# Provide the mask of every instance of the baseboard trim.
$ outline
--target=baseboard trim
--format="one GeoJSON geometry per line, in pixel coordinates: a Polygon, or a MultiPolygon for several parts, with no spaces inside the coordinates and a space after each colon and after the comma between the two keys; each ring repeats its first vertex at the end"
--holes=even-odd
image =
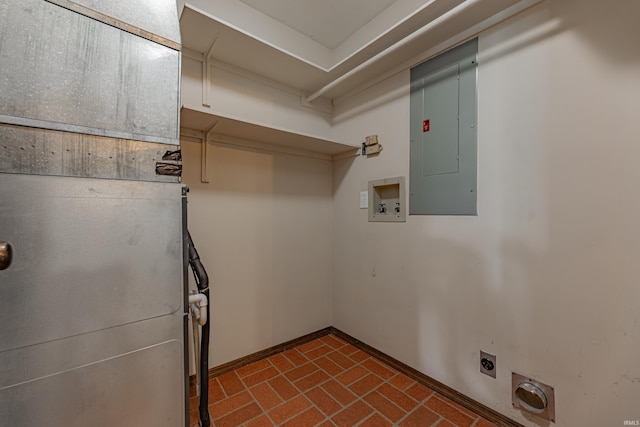
{"type": "Polygon", "coordinates": [[[330,333],[368,354],[384,362],[398,371],[402,373],[462,406],[490,421],[502,427],[524,427],[523,425],[474,400],[446,385],[436,380],[384,353],[364,343],[334,327],[330,327],[330,333]]]}
{"type": "MultiPolygon", "coordinates": [[[[331,332],[331,327],[327,327],[322,329],[268,348],[248,355],[209,369],[208,374],[209,379],[213,378],[247,365],[285,351],[300,345],[330,334],[331,332]]],[[[190,376],[190,386],[196,385],[196,375],[190,376]]]]}
{"type": "MultiPolygon", "coordinates": [[[[289,349],[327,335],[332,334],[368,354],[382,361],[402,373],[462,406],[479,415],[491,422],[501,427],[524,427],[523,425],[474,400],[446,385],[434,379],[382,352],[332,326],[331,326],[249,355],[210,369],[208,373],[208,378],[213,378],[244,366],[285,351],[289,349]]],[[[190,386],[195,385],[195,376],[190,376],[190,386]]]]}

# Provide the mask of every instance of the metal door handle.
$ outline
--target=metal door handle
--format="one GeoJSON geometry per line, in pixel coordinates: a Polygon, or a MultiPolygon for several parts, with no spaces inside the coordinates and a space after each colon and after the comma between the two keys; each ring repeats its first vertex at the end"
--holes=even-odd
{"type": "Polygon", "coordinates": [[[0,241],[0,270],[4,270],[8,268],[12,261],[12,257],[13,253],[12,246],[8,242],[0,241]]]}

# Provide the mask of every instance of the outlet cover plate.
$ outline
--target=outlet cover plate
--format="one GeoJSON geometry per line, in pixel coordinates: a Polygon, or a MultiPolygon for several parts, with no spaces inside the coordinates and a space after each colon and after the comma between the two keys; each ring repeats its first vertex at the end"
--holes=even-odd
{"type": "Polygon", "coordinates": [[[494,378],[496,378],[497,369],[497,365],[496,356],[480,350],[480,371],[485,374],[494,378]],[[487,363],[483,361],[489,361],[492,366],[492,370],[487,363]]]}

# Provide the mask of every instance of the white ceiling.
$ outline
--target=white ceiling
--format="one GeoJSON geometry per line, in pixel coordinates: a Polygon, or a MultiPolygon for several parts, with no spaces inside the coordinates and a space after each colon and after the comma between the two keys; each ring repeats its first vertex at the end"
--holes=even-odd
{"type": "Polygon", "coordinates": [[[391,5],[396,0],[260,0],[239,0],[244,3],[306,36],[316,41],[329,49],[335,49],[360,28],[365,25],[391,5]]]}

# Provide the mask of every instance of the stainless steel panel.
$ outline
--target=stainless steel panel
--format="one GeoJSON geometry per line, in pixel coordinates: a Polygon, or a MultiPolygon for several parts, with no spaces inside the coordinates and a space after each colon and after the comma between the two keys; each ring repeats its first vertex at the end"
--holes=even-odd
{"type": "Polygon", "coordinates": [[[0,122],[44,128],[163,143],[178,144],[180,53],[174,50],[41,0],[0,0],[0,88],[3,100],[0,106],[0,122]]]}
{"type": "MultiPolygon", "coordinates": [[[[182,312],[169,315],[123,325],[98,331],[11,350],[0,352],[0,390],[11,386],[68,371],[100,361],[130,353],[165,342],[177,340],[184,341],[182,334],[182,312]]],[[[179,370],[182,365],[175,361],[173,368],[179,370]]],[[[70,317],[73,317],[73,310],[70,310],[70,317]]],[[[11,400],[10,396],[4,397],[11,400]]]]}
{"type": "Polygon", "coordinates": [[[89,9],[174,42],[180,45],[180,31],[177,13],[177,4],[175,0],[138,0],[134,1],[126,0],[112,0],[108,1],[100,0],[48,0],[49,2],[58,4],[64,7],[72,7],[76,5],[89,9]]]}
{"type": "Polygon", "coordinates": [[[7,426],[34,427],[38,426],[73,427],[124,427],[135,426],[174,427],[183,425],[185,409],[183,405],[183,379],[181,370],[175,368],[181,366],[182,342],[169,341],[160,344],[58,373],[0,389],[0,424],[7,426]]]}
{"type": "Polygon", "coordinates": [[[178,177],[158,175],[155,171],[156,162],[161,160],[166,151],[178,150],[179,146],[120,139],[0,124],[0,173],[12,173],[116,179],[167,182],[178,182],[178,177]]]}
{"type": "Polygon", "coordinates": [[[0,352],[170,314],[182,309],[182,257],[181,186],[174,184],[4,174],[0,174],[0,240],[12,242],[14,253],[11,267],[0,272],[0,352]]]}

